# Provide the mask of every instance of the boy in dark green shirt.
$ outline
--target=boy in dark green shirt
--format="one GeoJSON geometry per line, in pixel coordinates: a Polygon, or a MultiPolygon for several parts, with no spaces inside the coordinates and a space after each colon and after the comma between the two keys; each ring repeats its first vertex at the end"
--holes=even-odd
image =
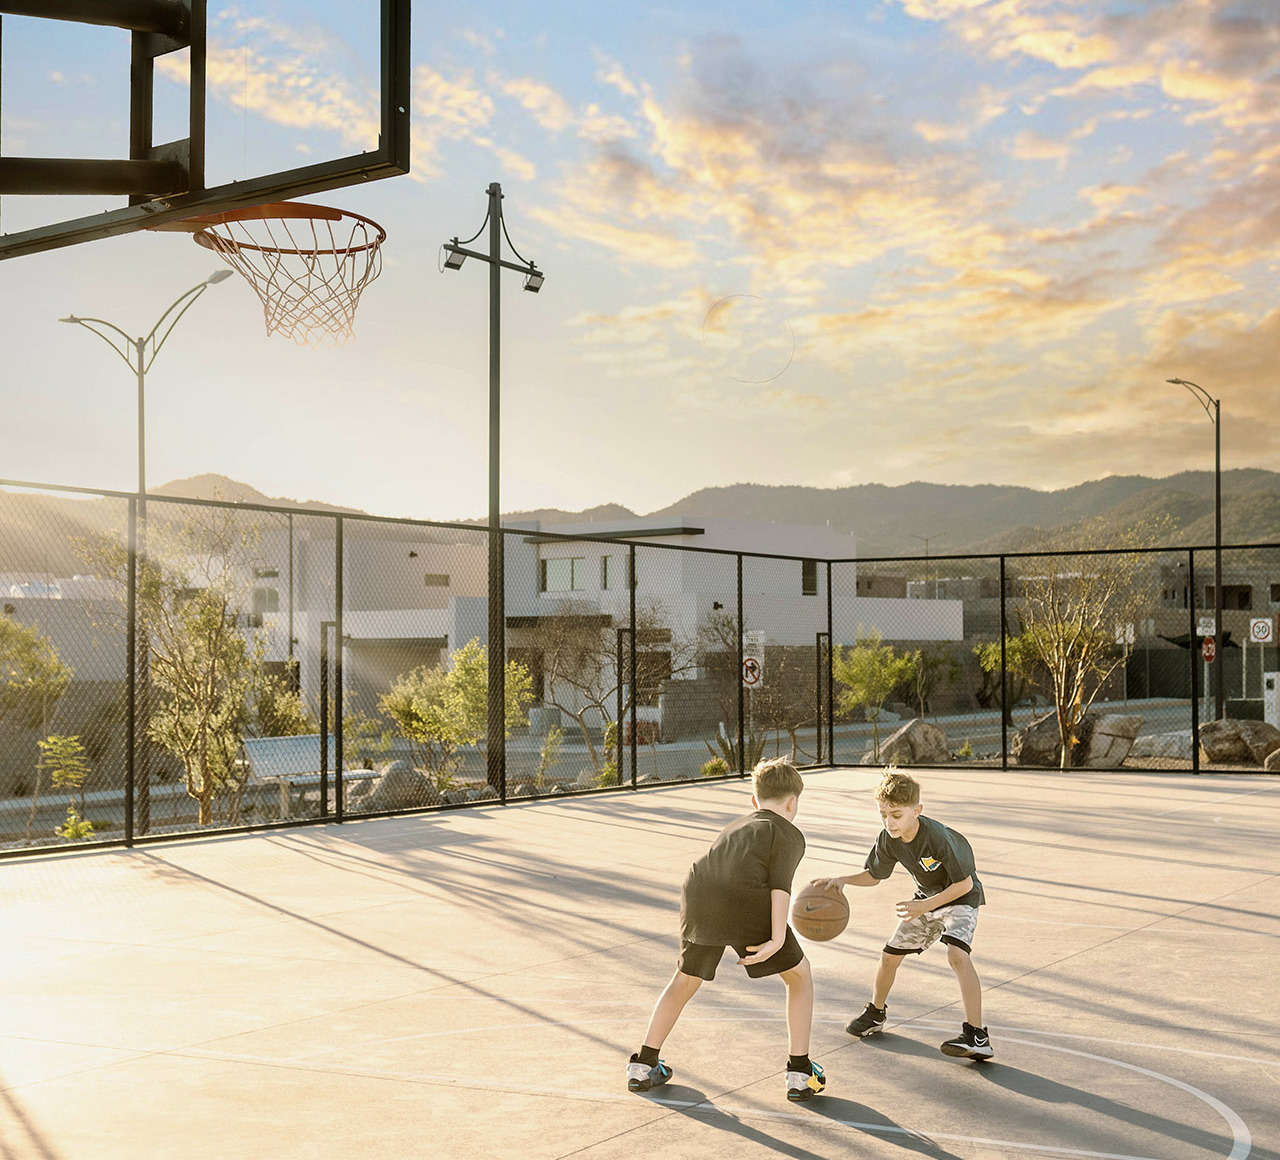
{"type": "Polygon", "coordinates": [[[786,1087],[788,1100],[804,1101],[821,1092],[825,1084],[823,1070],[808,1057],[812,1021],[813,989],[810,965],[787,921],[793,875],[806,849],[803,836],[793,823],[804,781],[789,760],[781,758],[759,763],[753,772],[753,812],[727,825],[704,855],[694,862],[684,880],[681,899],[681,948],[678,969],[656,1003],[641,1050],[632,1056],[627,1069],[628,1089],[640,1093],[669,1081],[673,1071],[657,1055],[683,1009],[705,980],[712,980],[726,947],[732,946],[752,979],[781,974],[787,993],[788,1056],[786,1087]]]}
{"type": "Polygon", "coordinates": [[[965,1018],[961,1033],[941,1045],[942,1052],[950,1056],[987,1060],[994,1053],[982,1018],[981,983],[971,960],[971,947],[984,894],[975,869],[973,851],[964,836],[931,818],[922,816],[919,784],[909,775],[890,768],[875,791],[883,827],[861,873],[816,880],[826,886],[875,886],[890,876],[896,864],[902,864],[914,878],[917,887],[913,898],[896,904],[899,926],[884,948],[874,984],[872,1001],[845,1029],[860,1038],[881,1032],[886,1021],[886,1000],[903,957],[922,952],[939,939],[947,948],[948,961],[959,982],[965,1018]]]}

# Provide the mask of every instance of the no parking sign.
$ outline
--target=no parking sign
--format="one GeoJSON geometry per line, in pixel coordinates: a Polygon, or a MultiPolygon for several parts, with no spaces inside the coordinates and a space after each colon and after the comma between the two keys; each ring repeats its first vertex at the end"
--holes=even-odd
{"type": "Polygon", "coordinates": [[[764,681],[764,632],[751,631],[743,633],[742,644],[742,684],[745,689],[756,689],[763,687],[764,681]]]}

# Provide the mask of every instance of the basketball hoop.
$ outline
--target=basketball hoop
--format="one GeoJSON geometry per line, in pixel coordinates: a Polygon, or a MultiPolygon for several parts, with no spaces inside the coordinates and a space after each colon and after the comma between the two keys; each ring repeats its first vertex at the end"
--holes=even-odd
{"type": "Polygon", "coordinates": [[[195,242],[221,256],[252,285],[263,304],[267,334],[281,333],[304,345],[340,345],[350,338],[361,293],[381,272],[380,248],[386,237],[384,227],[362,215],[314,204],[279,202],[186,219],[180,227],[194,232],[195,242]]]}

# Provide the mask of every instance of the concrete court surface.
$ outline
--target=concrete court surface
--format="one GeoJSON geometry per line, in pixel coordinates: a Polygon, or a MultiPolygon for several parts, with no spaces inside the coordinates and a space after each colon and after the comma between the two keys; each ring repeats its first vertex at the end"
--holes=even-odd
{"type": "MultiPolygon", "coordinates": [[[[715,783],[0,863],[0,1159],[9,1160],[536,1158],[881,1157],[1279,1158],[1280,1144],[1280,777],[1008,772],[959,768],[921,772],[926,810],[970,837],[988,896],[974,945],[996,1057],[987,1065],[945,1058],[936,1047],[960,1025],[957,989],[940,947],[902,965],[884,1036],[855,1042],[842,1026],[863,1004],[896,899],[909,895],[903,871],[877,889],[850,890],[854,921],[836,941],[809,945],[818,987],[813,1055],[827,1068],[829,1093],[801,1106],[784,1100],[785,1035],[780,981],[750,982],[730,958],[693,1001],[663,1050],[676,1078],[645,1097],[626,1092],[622,1069],[674,964],[678,885],[687,866],[725,822],[751,807],[744,782],[715,783]]],[[[859,866],[878,826],[868,768],[810,773],[798,818],[809,843],[797,880],[859,866]]]]}

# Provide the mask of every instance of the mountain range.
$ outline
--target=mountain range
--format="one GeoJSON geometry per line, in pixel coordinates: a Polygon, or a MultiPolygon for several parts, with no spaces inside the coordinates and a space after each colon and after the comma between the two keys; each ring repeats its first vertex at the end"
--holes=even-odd
{"type": "MultiPolygon", "coordinates": [[[[506,513],[503,519],[552,523],[604,522],[638,517],[723,518],[829,526],[835,531],[856,533],[859,558],[923,556],[927,537],[930,557],[1011,552],[1030,548],[1045,532],[1066,529],[1099,518],[1129,526],[1164,520],[1161,542],[1169,546],[1211,545],[1214,538],[1214,478],[1211,472],[1186,472],[1167,477],[1113,476],[1054,491],[1002,485],[948,485],[917,482],[895,486],[864,484],[832,489],[743,483],[701,489],[666,507],[640,513],[614,503],[575,511],[547,508],[506,513]]],[[[122,500],[80,499],[53,494],[0,492],[0,574],[34,569],[66,575],[76,567],[63,545],[70,536],[122,523],[122,500]]],[[[1280,474],[1260,469],[1237,469],[1222,474],[1223,543],[1271,543],[1280,541],[1280,474]]],[[[302,511],[360,514],[358,510],[321,501],[268,497],[250,485],[219,475],[207,474],[164,484],[150,494],[274,504],[302,511]]],[[[439,513],[414,513],[422,519],[450,519],[439,513]]],[[[482,518],[455,519],[451,522],[481,524],[482,518]]]]}

